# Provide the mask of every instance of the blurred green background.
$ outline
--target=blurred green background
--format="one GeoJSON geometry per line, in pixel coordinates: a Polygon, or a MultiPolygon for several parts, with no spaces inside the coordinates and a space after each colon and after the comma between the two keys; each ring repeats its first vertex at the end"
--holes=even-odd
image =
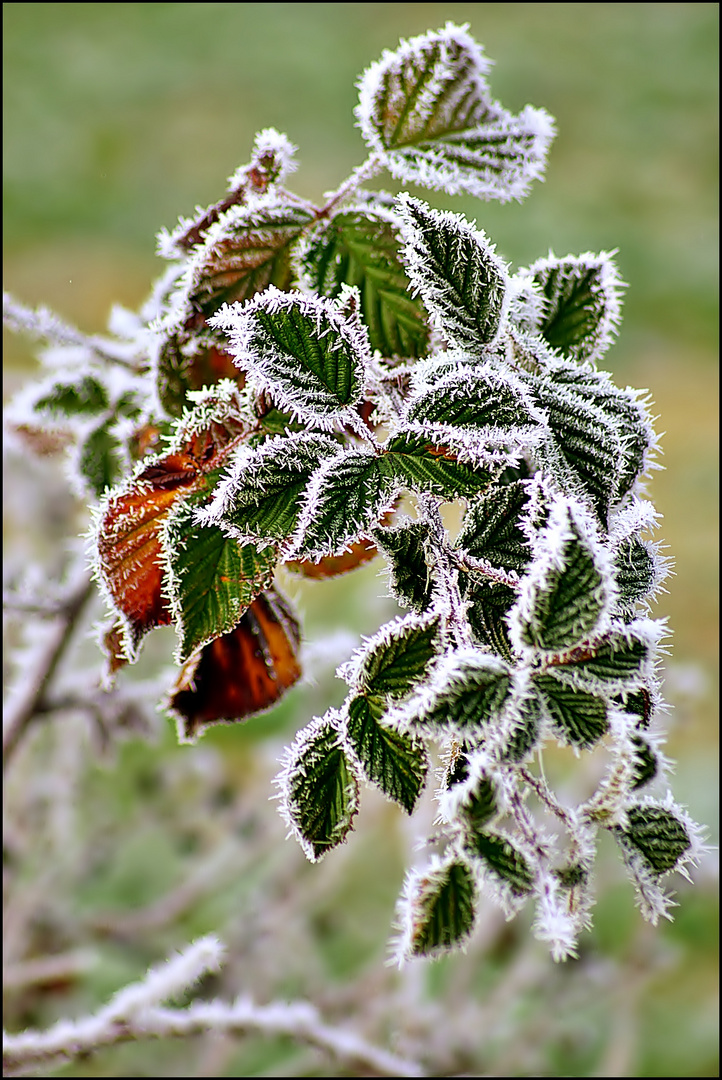
{"type": "MultiPolygon", "coordinates": [[[[674,636],[665,687],[671,705],[667,753],[678,761],[674,793],[717,836],[717,779],[718,171],[718,4],[419,4],[12,3],[4,5],[4,286],[25,304],[44,303],[88,332],[103,331],[112,303],[137,307],[163,266],[155,255],[155,231],[221,196],[228,176],[247,159],[255,131],[274,125],[297,145],[300,166],[289,185],[312,200],[338,185],[365,154],[353,121],[354,83],[366,65],[406,37],[453,22],[465,23],[496,64],[491,74],[492,91],[507,107],[544,106],[556,119],[558,131],[545,178],[524,203],[501,206],[425,193],[423,197],[474,218],[510,263],[523,266],[552,249],[557,254],[616,249],[621,274],[629,286],[620,339],[604,361],[618,382],[650,389],[662,432],[665,471],[653,475],[649,493],[663,515],[661,531],[677,569],[655,614],[668,617],[674,636]]],[[[589,1065],[560,1048],[555,1059],[530,1066],[532,1074],[647,1075],[717,1075],[716,878],[709,864],[695,889],[680,888],[682,906],[675,924],[660,929],[655,948],[668,949],[671,959],[647,980],[638,1014],[632,1072],[604,1072],[592,1055],[589,1065]]],[[[385,612],[375,568],[345,581],[299,590],[310,636],[342,624],[352,608],[356,631],[371,632],[385,612]]],[[[601,956],[623,957],[641,926],[626,887],[611,887],[597,908],[592,948],[601,956]]],[[[5,334],[6,394],[36,369],[31,344],[5,334]]],[[[241,736],[244,742],[301,726],[305,707],[325,708],[306,694],[260,731],[241,736]]],[[[388,932],[389,910],[377,897],[369,933],[376,951],[388,932]]],[[[247,760],[234,731],[222,731],[216,745],[247,760]]],[[[437,999],[445,998],[444,965],[436,965],[430,984],[437,999]]],[[[123,759],[133,776],[143,752],[135,747],[123,759]]],[[[120,816],[127,808],[124,794],[105,795],[120,816]]],[[[364,918],[362,872],[355,901],[364,918]]],[[[356,977],[353,958],[343,977],[356,977]]],[[[174,754],[170,743],[152,754],[174,754]]],[[[171,1075],[136,1070],[125,1075],[171,1075]]]]}

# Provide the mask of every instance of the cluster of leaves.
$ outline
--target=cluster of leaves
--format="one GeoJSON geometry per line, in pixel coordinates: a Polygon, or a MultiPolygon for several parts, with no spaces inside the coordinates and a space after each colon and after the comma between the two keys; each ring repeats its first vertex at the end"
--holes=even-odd
{"type": "Polygon", "coordinates": [[[494,896],[510,915],[531,898],[537,905],[535,929],[557,958],[572,954],[593,902],[589,882],[599,829],[614,833],[646,916],[654,921],[669,908],[660,879],[699,855],[699,831],[670,797],[644,794],[666,765],[650,726],[661,705],[656,670],[664,627],[648,615],[667,568],[649,534],[656,520],[642,483],[654,463],[656,441],[647,401],[638,391],[618,388],[598,366],[620,322],[620,282],[610,254],[547,257],[513,274],[474,224],[409,195],[364,190],[361,184],[383,168],[400,182],[503,200],[522,197],[542,171],[554,126],[545,112],[529,107],[514,117],[490,97],[483,52],[464,29],[450,25],[389,51],[361,77],[357,120],[371,155],[322,208],[299,200],[282,185],[295,163],[289,141],[271,129],[258,135],[250,164],[237,171],[223,200],[160,236],[160,251],[172,264],[141,315],[116,317],[116,342],[35,388],[20,430],[60,417],[86,417],[75,473],[99,500],[92,533],[95,573],[114,613],[104,643],[112,672],[135,659],[142,636],[159,625],[176,624],[180,673],[168,699],[182,738],[193,739],[207,724],[241,720],[272,705],[300,677],[298,622],[272,579],[278,565],[318,578],[345,572],[382,552],[392,593],[406,613],[380,629],[338,672],[350,688],[345,702],[299,731],[279,777],[282,811],[310,860],[319,860],[352,830],[362,781],[375,786],[411,815],[440,752],[438,852],[408,877],[400,908],[399,956],[432,956],[462,944],[473,929],[481,889],[494,896]],[[585,754],[602,744],[610,750],[610,767],[590,799],[572,810],[561,805],[533,763],[549,739],[585,754]],[[442,524],[441,506],[454,503],[462,509],[461,527],[453,539],[442,524]]]}

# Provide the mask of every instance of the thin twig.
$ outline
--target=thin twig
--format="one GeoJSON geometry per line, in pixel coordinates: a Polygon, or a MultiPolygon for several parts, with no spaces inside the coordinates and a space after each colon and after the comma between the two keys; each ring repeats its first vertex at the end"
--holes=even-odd
{"type": "Polygon", "coordinates": [[[90,578],[84,577],[80,584],[71,592],[62,610],[58,615],[57,625],[51,629],[43,648],[37,657],[34,671],[24,673],[22,684],[6,708],[3,723],[3,768],[7,765],[29,725],[36,715],[44,711],[43,704],[46,693],[60,660],[68,645],[81,612],[94,591],[94,586],[90,578]]]}

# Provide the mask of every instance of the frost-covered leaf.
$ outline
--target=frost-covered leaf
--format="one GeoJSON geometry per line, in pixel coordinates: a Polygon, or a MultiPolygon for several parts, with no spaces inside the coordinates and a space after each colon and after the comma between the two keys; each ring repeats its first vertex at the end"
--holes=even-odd
{"type": "Polygon", "coordinates": [[[507,666],[495,656],[470,648],[448,653],[434,670],[432,679],[407,701],[389,714],[392,721],[403,730],[408,729],[424,737],[440,737],[453,734],[462,739],[482,737],[485,728],[500,715],[506,704],[511,690],[511,678],[507,666]]]}
{"type": "Polygon", "coordinates": [[[289,538],[295,530],[302,504],[302,498],[311,477],[323,461],[339,453],[340,445],[329,436],[302,433],[271,438],[253,450],[242,446],[236,453],[230,472],[218,487],[213,502],[202,517],[203,522],[219,524],[227,533],[244,542],[279,543],[289,538]]]}
{"type": "Polygon", "coordinates": [[[648,686],[631,692],[626,691],[614,698],[618,705],[627,713],[637,718],[636,724],[637,730],[644,731],[649,728],[654,712],[654,702],[648,686]]]}
{"type": "Polygon", "coordinates": [[[480,579],[468,584],[465,590],[465,598],[468,602],[467,617],[473,633],[480,644],[491,647],[507,661],[512,662],[514,652],[510,639],[506,616],[516,602],[517,594],[515,590],[502,583],[497,583],[480,579]]]}
{"type": "Polygon", "coordinates": [[[420,613],[427,609],[431,600],[433,583],[426,553],[430,527],[423,521],[408,521],[395,527],[383,528],[373,531],[374,539],[388,560],[390,591],[400,604],[420,613]]]}
{"type": "Polygon", "coordinates": [[[356,659],[353,670],[352,680],[355,687],[367,694],[401,698],[411,690],[415,684],[424,678],[432,661],[436,658],[439,646],[439,620],[408,616],[382,628],[363,648],[356,659]]]}
{"type": "Polygon", "coordinates": [[[137,478],[116,493],[110,492],[101,509],[96,538],[97,560],[97,574],[113,605],[123,618],[128,634],[127,646],[132,655],[140,638],[150,629],[171,622],[170,606],[162,590],[163,567],[160,529],[168,513],[177,501],[203,485],[204,480],[196,460],[187,454],[173,454],[146,467],[137,478]]]}
{"type": "Polygon", "coordinates": [[[327,851],[344,841],[350,830],[358,807],[358,785],[353,771],[343,749],[341,735],[335,724],[328,719],[314,721],[299,733],[288,753],[284,771],[279,779],[282,795],[282,812],[310,861],[319,861],[327,851]]]}
{"type": "Polygon", "coordinates": [[[463,28],[449,23],[444,29],[403,41],[395,51],[388,51],[362,75],[356,115],[364,138],[395,178],[455,194],[465,192],[480,198],[506,200],[524,197],[532,181],[542,175],[549,144],[554,134],[552,120],[544,111],[528,107],[516,118],[491,99],[485,76],[490,65],[477,44],[463,28]]]}
{"type": "Polygon", "coordinates": [[[634,734],[629,738],[633,748],[633,775],[632,790],[636,791],[652,781],[660,773],[660,763],[658,755],[652,743],[638,734],[634,734]]]}
{"type": "Polygon", "coordinates": [[[527,860],[521,852],[504,836],[489,832],[476,832],[467,835],[465,845],[467,852],[481,860],[487,870],[516,896],[523,896],[532,890],[534,883],[534,876],[527,860]]]}
{"type": "Polygon", "coordinates": [[[289,605],[275,588],[269,588],[254,598],[233,630],[214,639],[195,652],[181,669],[168,701],[169,710],[178,720],[180,741],[192,741],[206,726],[220,722],[238,722],[271,708],[298,680],[302,674],[298,656],[301,641],[299,624],[289,605]]]}
{"type": "Polygon", "coordinates": [[[476,914],[477,890],[472,870],[466,862],[456,856],[432,863],[427,869],[415,873],[407,880],[402,910],[403,932],[400,948],[401,957],[431,957],[445,953],[463,944],[473,930],[476,914]]]}
{"type": "Polygon", "coordinates": [[[179,659],[183,663],[197,649],[219,635],[227,633],[237,625],[241,615],[255,597],[270,584],[276,559],[273,549],[260,551],[251,544],[241,545],[215,525],[200,525],[196,517],[196,499],[191,496],[171,511],[164,524],[161,539],[168,567],[167,592],[170,598],[180,638],[179,659]]]}
{"type": "Polygon", "coordinates": [[[599,692],[604,691],[616,691],[637,685],[651,677],[654,660],[660,636],[663,632],[663,624],[645,620],[638,620],[619,629],[615,629],[588,647],[582,647],[562,656],[554,669],[555,675],[563,681],[599,692]]]}
{"type": "Polygon", "coordinates": [[[554,349],[577,361],[597,361],[609,347],[621,319],[621,292],[622,284],[610,252],[557,258],[552,255],[537,261],[523,273],[535,283],[543,302],[536,329],[554,349]]]}
{"type": "Polygon", "coordinates": [[[356,419],[353,409],[361,400],[370,353],[367,333],[356,313],[326,298],[295,293],[284,293],[271,286],[263,293],[242,306],[224,307],[211,321],[211,325],[226,331],[238,366],[251,374],[271,396],[277,405],[318,428],[329,429],[335,421],[352,422],[356,419]]]}
{"type": "Polygon", "coordinates": [[[399,254],[398,222],[385,207],[368,205],[346,209],[335,215],[320,229],[309,236],[301,259],[304,274],[313,290],[333,298],[341,295],[344,284],[358,287],[360,296],[361,314],[368,331],[371,349],[377,350],[385,357],[404,357],[415,358],[424,355],[429,342],[429,325],[423,305],[409,294],[409,281],[399,254]]]}
{"type": "Polygon", "coordinates": [[[371,696],[356,696],[350,701],[346,726],[346,738],[368,781],[377,785],[388,797],[401,805],[408,814],[412,813],[424,784],[428,770],[428,758],[422,742],[383,724],[384,705],[382,699],[371,696]]]}
{"type": "Polygon", "coordinates": [[[456,548],[462,549],[475,558],[487,560],[495,567],[520,573],[525,571],[531,557],[528,541],[521,526],[521,516],[530,499],[527,490],[521,480],[507,484],[494,484],[469,506],[455,544],[456,548]]]}
{"type": "Polygon", "coordinates": [[[522,581],[519,599],[510,616],[513,642],[521,649],[543,650],[548,653],[559,653],[573,648],[603,630],[610,606],[609,574],[604,550],[581,525],[562,500],[554,504],[548,526],[540,532],[536,544],[536,556],[531,570],[522,581]]]}
{"type": "Polygon", "coordinates": [[[202,243],[193,250],[179,293],[173,298],[167,322],[171,326],[186,323],[191,312],[208,320],[224,305],[245,301],[271,286],[284,290],[290,288],[293,278],[290,256],[291,245],[314,219],[309,207],[288,201],[271,201],[258,201],[249,206],[231,206],[208,230],[202,243]]]}
{"type": "Polygon", "coordinates": [[[349,545],[377,525],[393,504],[395,497],[402,485],[387,468],[382,455],[371,450],[361,449],[344,451],[323,463],[314,475],[307,490],[305,504],[300,516],[295,540],[288,555],[295,559],[317,559],[329,555],[342,555],[349,545]]]}
{"type": "Polygon", "coordinates": [[[493,344],[503,326],[507,307],[508,273],[485,234],[472,226],[460,215],[434,209],[408,195],[399,196],[399,208],[403,221],[404,258],[414,291],[420,296],[437,329],[452,347],[472,353],[493,344]]]}
{"type": "Polygon", "coordinates": [[[418,431],[418,424],[413,432],[402,432],[388,439],[384,446],[383,466],[385,471],[396,477],[399,483],[412,491],[436,494],[450,501],[460,498],[471,498],[486,487],[491,477],[489,473],[480,468],[473,468],[468,464],[457,459],[454,453],[442,447],[430,444],[427,437],[418,431]]]}
{"type": "Polygon", "coordinates": [[[533,686],[531,692],[524,697],[517,707],[516,714],[512,719],[510,734],[505,748],[502,755],[502,759],[510,762],[519,763],[529,758],[532,753],[539,743],[543,733],[542,712],[542,706],[538,694],[534,691],[533,686]]]}
{"type": "Polygon", "coordinates": [[[402,422],[409,432],[437,445],[448,447],[474,463],[500,463],[515,457],[514,449],[534,440],[538,418],[522,384],[510,373],[486,365],[472,369],[461,367],[440,378],[434,385],[418,393],[410,402],[402,422]]]}
{"type": "Polygon", "coordinates": [[[656,875],[662,875],[674,869],[692,845],[692,839],[682,818],[666,807],[650,802],[634,806],[627,810],[627,826],[623,829],[617,829],[617,836],[625,848],[630,849],[639,854],[652,872],[656,875]]]}
{"type": "Polygon", "coordinates": [[[615,575],[620,605],[628,608],[654,593],[662,580],[664,570],[654,544],[642,540],[636,536],[631,536],[624,539],[617,547],[614,559],[615,575]]]}
{"type": "Polygon", "coordinates": [[[545,410],[556,447],[575,481],[581,484],[602,523],[606,525],[610,508],[630,492],[634,484],[648,469],[656,438],[647,409],[634,391],[623,391],[615,386],[606,374],[578,368],[572,364],[559,362],[541,377],[532,380],[538,401],[545,410]]]}
{"type": "Polygon", "coordinates": [[[605,699],[562,682],[550,674],[535,676],[534,685],[542,697],[544,707],[558,736],[566,742],[581,748],[589,748],[601,739],[609,730],[608,707],[605,699]]]}

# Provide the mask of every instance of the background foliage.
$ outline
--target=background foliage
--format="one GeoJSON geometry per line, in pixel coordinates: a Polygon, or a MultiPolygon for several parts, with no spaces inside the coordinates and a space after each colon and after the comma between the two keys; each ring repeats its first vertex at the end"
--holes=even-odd
{"type": "MultiPolygon", "coordinates": [[[[678,761],[674,792],[699,822],[716,821],[717,524],[717,4],[4,4],[4,285],[26,304],[44,303],[88,332],[102,331],[113,301],[136,307],[163,266],[154,253],[154,232],[222,195],[226,179],[248,155],[255,131],[273,124],[299,147],[300,168],[289,185],[310,199],[337,185],[364,154],[352,120],[356,77],[387,46],[450,20],[465,22],[496,63],[491,90],[514,112],[529,101],[556,116],[558,129],[545,179],[522,205],[496,206],[448,196],[432,200],[478,221],[505,260],[524,266],[543,254],[619,248],[618,265],[630,288],[619,342],[605,360],[619,383],[650,388],[659,415],[665,468],[650,487],[677,572],[655,614],[668,615],[674,636],[664,696],[673,704],[667,753],[678,761]]],[[[260,997],[302,995],[352,1016],[386,975],[380,975],[408,838],[397,811],[370,796],[358,836],[321,867],[307,866],[265,804],[281,747],[311,715],[342,696],[331,670],[295,692],[270,716],[208,735],[197,748],[177,748],[170,723],[156,746],[129,740],[109,768],[87,767],[68,730],[63,752],[76,786],[48,783],[48,818],[55,824],[24,868],[31,894],[47,889],[44,926],[28,935],[28,955],[88,944],[100,959],[76,984],[13,995],[7,1025],[40,1024],[90,1006],[191,935],[215,929],[241,957],[235,985],[260,997]],[[230,847],[192,904],[161,926],[131,921],[199,868],[227,833],[230,847]],[[281,928],[259,911],[265,905],[287,917],[281,928]]],[[[716,896],[710,857],[695,889],[683,888],[675,923],[654,932],[643,925],[611,858],[591,937],[579,962],[558,968],[519,943],[524,927],[495,936],[493,948],[413,971],[394,991],[412,996],[420,1019],[426,1007],[452,1015],[461,1000],[476,1003],[483,1029],[497,1013],[524,1036],[510,1058],[501,1032],[470,1038],[471,1058],[457,1069],[552,1075],[717,1075],[716,896]],[[517,986],[505,1011],[497,995],[508,970],[518,971],[517,986]],[[570,1020],[559,1020],[559,1003],[574,999],[570,1020]]],[[[294,587],[310,640],[339,627],[368,633],[393,611],[373,565],[339,581],[294,587]]],[[[14,460],[6,494],[6,545],[58,562],[58,539],[83,527],[82,510],[55,488],[40,508],[26,496],[31,473],[14,460]]],[[[195,1066],[207,1075],[329,1074],[319,1059],[301,1059],[283,1042],[253,1041],[197,1049],[195,1066]]],[[[187,1064],[181,1046],[111,1051],[66,1075],[174,1075],[187,1064]]],[[[35,362],[27,342],[5,340],[5,393],[32,376],[35,362]]],[[[172,636],[148,642],[141,675],[171,655],[172,636]]],[[[48,763],[57,768],[59,748],[48,740],[48,763]]]]}

